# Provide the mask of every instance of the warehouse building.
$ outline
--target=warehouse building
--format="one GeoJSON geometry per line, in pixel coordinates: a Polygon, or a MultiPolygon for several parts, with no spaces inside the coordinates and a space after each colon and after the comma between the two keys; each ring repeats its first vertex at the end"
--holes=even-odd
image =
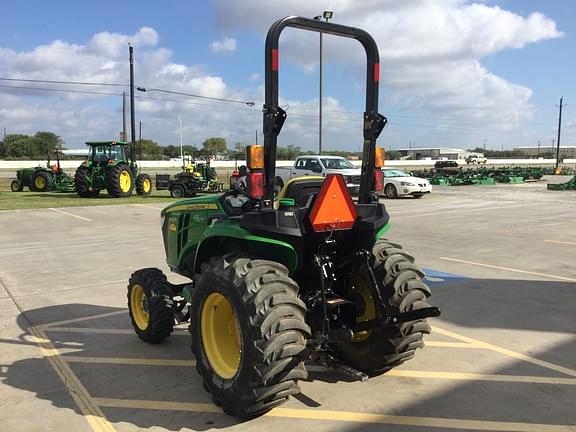
{"type": "MultiPolygon", "coordinates": [[[[545,146],[535,146],[515,147],[514,150],[519,152],[528,157],[537,157],[541,156],[546,153],[552,153],[555,155],[557,150],[556,146],[547,145],[545,146]]],[[[560,146],[560,158],[576,158],[576,146],[560,146]]]]}
{"type": "Polygon", "coordinates": [[[411,159],[416,160],[429,159],[436,160],[440,159],[459,160],[463,160],[472,155],[483,156],[482,153],[471,152],[467,150],[455,148],[410,148],[406,149],[394,149],[400,153],[402,158],[405,159],[411,159]]]}

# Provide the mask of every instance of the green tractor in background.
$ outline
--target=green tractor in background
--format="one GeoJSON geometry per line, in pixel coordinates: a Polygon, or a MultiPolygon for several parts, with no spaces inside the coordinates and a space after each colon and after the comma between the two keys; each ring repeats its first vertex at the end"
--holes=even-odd
{"type": "Polygon", "coordinates": [[[75,192],[74,180],[61,168],[59,156],[59,150],[56,150],[56,164],[51,164],[51,158],[49,152],[46,167],[39,166],[32,168],[26,168],[17,171],[17,179],[11,182],[11,190],[14,192],[21,192],[25,186],[35,192],[75,192]]]}
{"type": "Polygon", "coordinates": [[[162,233],[167,262],[171,270],[191,280],[178,286],[169,282],[161,270],[152,267],[138,270],[130,276],[127,295],[130,317],[137,336],[148,343],[160,343],[172,333],[175,322],[189,323],[194,358],[204,387],[228,415],[247,418],[263,414],[299,392],[297,381],[307,378],[306,362],[313,361],[360,380],[382,374],[412,358],[431,328],[426,319],[441,313],[426,301],[431,293],[412,257],[399,245],[383,238],[389,227],[389,215],[377,195],[383,191],[384,149],[376,147],[376,140],[387,121],[378,111],[379,53],[373,38],[363,30],[300,17],[287,17],[276,22],[268,32],[265,54],[265,102],[263,112],[264,145],[247,147],[247,188],[178,201],[162,210],[162,233]],[[341,175],[297,178],[285,185],[276,201],[274,186],[277,139],[287,114],[278,104],[278,43],[281,32],[286,26],[356,39],[365,49],[367,58],[366,105],[363,124],[364,143],[358,203],[353,202],[341,175]]]}
{"type": "Polygon", "coordinates": [[[89,147],[88,159],[79,166],[75,174],[74,181],[77,193],[81,197],[93,197],[98,196],[101,190],[106,189],[109,195],[113,197],[126,197],[131,196],[135,185],[137,195],[150,195],[152,188],[152,182],[149,175],[142,173],[138,174],[138,169],[131,146],[127,142],[117,141],[103,141],[101,142],[85,142],[89,147]]]}

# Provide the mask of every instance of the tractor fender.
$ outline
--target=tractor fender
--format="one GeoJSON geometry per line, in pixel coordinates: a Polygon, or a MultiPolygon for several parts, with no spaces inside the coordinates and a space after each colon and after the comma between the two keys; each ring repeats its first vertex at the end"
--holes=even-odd
{"type": "MultiPolygon", "coordinates": [[[[192,274],[199,273],[201,264],[208,261],[211,257],[224,255],[229,253],[240,254],[245,253],[256,257],[260,257],[279,262],[285,265],[288,269],[291,275],[296,271],[298,264],[298,254],[292,245],[286,242],[253,234],[234,223],[219,223],[205,230],[196,247],[192,274]]],[[[187,253],[182,253],[181,264],[185,263],[187,253]]]]}

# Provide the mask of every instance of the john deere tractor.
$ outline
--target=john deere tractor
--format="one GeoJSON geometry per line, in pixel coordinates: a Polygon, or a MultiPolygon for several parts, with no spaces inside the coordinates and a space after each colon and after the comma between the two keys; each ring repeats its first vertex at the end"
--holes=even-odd
{"type": "Polygon", "coordinates": [[[56,164],[51,164],[51,156],[49,151],[46,168],[40,166],[32,168],[25,168],[17,171],[17,178],[11,182],[11,190],[14,192],[21,192],[26,185],[31,191],[38,192],[75,192],[73,179],[61,168],[59,156],[59,150],[56,150],[56,164]]]}
{"type": "Polygon", "coordinates": [[[383,189],[383,149],[376,147],[376,140],[387,121],[378,111],[379,56],[377,46],[371,36],[363,30],[299,17],[287,17],[276,22],[268,32],[265,50],[265,103],[263,109],[264,145],[247,147],[247,189],[183,200],[172,204],[162,211],[162,232],[168,267],[191,281],[180,285],[170,284],[161,270],[154,268],[141,269],[132,274],[128,286],[129,313],[136,333],[145,342],[159,343],[172,333],[175,322],[189,323],[193,353],[204,388],[211,393],[213,401],[231,415],[243,418],[261,415],[299,392],[297,381],[307,378],[306,362],[316,362],[362,380],[382,374],[412,358],[430,329],[426,319],[441,312],[427,303],[431,291],[423,281],[424,275],[410,254],[383,236],[389,228],[389,214],[376,197],[383,189]],[[278,137],[287,114],[278,104],[279,36],[286,26],[355,39],[364,47],[367,56],[366,107],[363,119],[363,139],[362,173],[358,201],[353,202],[341,175],[296,179],[285,185],[276,203],[274,196],[275,162],[278,137]]]}
{"type": "Polygon", "coordinates": [[[98,196],[101,190],[106,189],[109,195],[113,197],[130,197],[135,186],[138,195],[150,195],[152,188],[152,182],[150,176],[146,174],[138,174],[138,168],[135,161],[133,149],[128,143],[119,141],[105,141],[101,142],[87,142],[89,149],[88,159],[79,166],[76,172],[74,180],[77,192],[80,197],[91,197],[98,196]]]}

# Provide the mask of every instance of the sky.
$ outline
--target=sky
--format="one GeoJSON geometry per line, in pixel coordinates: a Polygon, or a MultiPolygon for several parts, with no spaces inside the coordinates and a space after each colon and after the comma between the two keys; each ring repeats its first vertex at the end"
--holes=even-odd
{"type": "MultiPolygon", "coordinates": [[[[559,102],[563,98],[561,145],[576,145],[576,48],[576,2],[569,0],[511,0],[489,1],[441,0],[172,0],[163,2],[144,0],[82,2],[63,0],[1,0],[0,5],[0,132],[28,134],[49,130],[63,138],[66,148],[82,148],[85,141],[117,139],[122,128],[122,92],[129,92],[128,43],[134,47],[135,86],[190,94],[185,96],[153,90],[137,93],[135,101],[136,121],[142,123],[142,137],[166,145],[180,144],[180,123],[184,143],[199,146],[209,137],[224,137],[231,149],[235,143],[262,143],[262,106],[264,98],[264,40],[272,22],[289,14],[312,18],[326,10],[334,11],[331,22],[362,28],[375,38],[380,54],[379,112],[389,120],[377,143],[385,148],[438,147],[510,149],[516,146],[552,146],[557,137],[559,102]],[[89,82],[115,85],[85,85],[41,82],[37,81],[89,82]]],[[[365,54],[359,42],[327,35],[323,39],[323,149],[360,151],[362,143],[362,115],[365,99],[365,54]]],[[[319,34],[287,28],[280,38],[280,105],[289,113],[278,143],[314,151],[318,149],[319,67],[319,34]]]]}

